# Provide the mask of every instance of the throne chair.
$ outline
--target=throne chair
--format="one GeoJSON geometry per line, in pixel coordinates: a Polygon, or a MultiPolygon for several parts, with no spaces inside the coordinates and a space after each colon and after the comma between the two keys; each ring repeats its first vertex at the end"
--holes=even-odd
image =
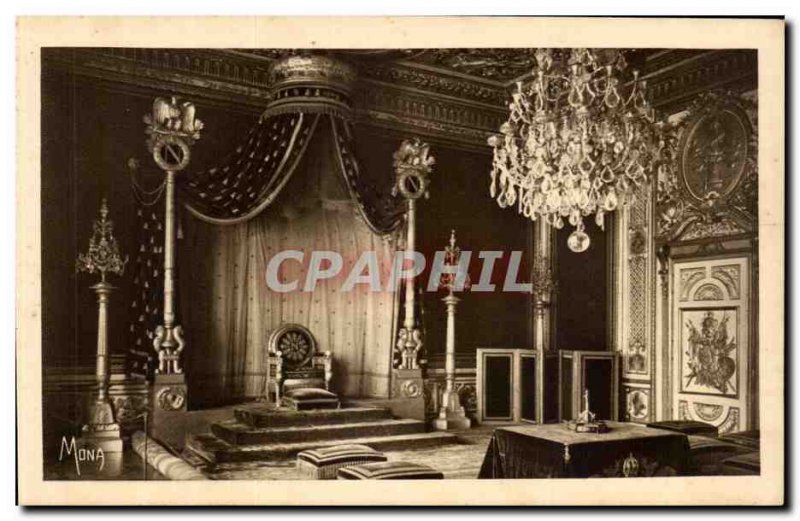
{"type": "Polygon", "coordinates": [[[268,338],[266,358],[267,374],[265,393],[267,402],[297,410],[328,408],[339,408],[338,396],[331,391],[332,365],[332,355],[330,351],[319,353],[316,339],[308,329],[298,324],[285,324],[271,332],[268,338]]]}

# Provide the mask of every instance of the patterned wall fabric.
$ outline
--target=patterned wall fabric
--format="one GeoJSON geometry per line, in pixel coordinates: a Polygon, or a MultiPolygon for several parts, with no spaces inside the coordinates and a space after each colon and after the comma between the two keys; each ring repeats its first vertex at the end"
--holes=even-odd
{"type": "Polygon", "coordinates": [[[164,230],[163,226],[164,212],[163,197],[149,201],[137,197],[136,220],[139,248],[133,261],[132,271],[133,281],[133,297],[130,304],[129,325],[131,352],[131,372],[136,376],[150,377],[154,368],[153,363],[155,352],[152,347],[152,341],[155,329],[162,321],[164,246],[164,230]]]}

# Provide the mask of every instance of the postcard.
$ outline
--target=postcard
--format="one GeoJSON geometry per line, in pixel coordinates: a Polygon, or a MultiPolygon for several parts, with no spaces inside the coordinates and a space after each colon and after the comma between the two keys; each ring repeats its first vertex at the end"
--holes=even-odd
{"type": "Polygon", "coordinates": [[[31,505],[775,505],[784,503],[784,20],[772,19],[449,17],[383,18],[23,17],[17,23],[17,418],[20,504],[31,505]]]}

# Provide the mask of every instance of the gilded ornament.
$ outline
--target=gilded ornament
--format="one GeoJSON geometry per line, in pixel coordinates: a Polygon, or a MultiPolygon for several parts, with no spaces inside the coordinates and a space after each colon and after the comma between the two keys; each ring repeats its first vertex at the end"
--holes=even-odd
{"type": "Polygon", "coordinates": [[[167,411],[177,411],[182,409],[185,404],[186,396],[184,389],[178,387],[174,388],[168,387],[163,387],[158,394],[156,400],[161,409],[167,411]]]}
{"type": "Polygon", "coordinates": [[[100,273],[101,282],[105,282],[107,273],[122,275],[128,258],[120,255],[117,241],[113,234],[113,222],[107,218],[109,213],[106,199],[102,198],[100,210],[100,219],[93,222],[93,234],[90,240],[88,252],[84,254],[79,254],[76,264],[77,272],[100,273]]]}
{"type": "Polygon", "coordinates": [[[663,163],[659,171],[656,195],[657,237],[668,240],[693,240],[747,233],[755,229],[757,218],[757,137],[748,115],[749,101],[733,93],[713,91],[699,96],[688,108],[684,117],[677,122],[665,146],[665,151],[672,159],[663,163]]]}
{"type": "Polygon", "coordinates": [[[721,320],[716,317],[714,311],[708,311],[704,314],[699,329],[691,320],[687,320],[686,326],[689,331],[688,348],[685,354],[689,371],[684,377],[686,379],[685,386],[694,385],[713,388],[723,395],[735,393],[735,385],[731,380],[736,371],[736,362],[730,355],[736,351],[736,339],[728,337],[728,316],[724,315],[721,320]]]}

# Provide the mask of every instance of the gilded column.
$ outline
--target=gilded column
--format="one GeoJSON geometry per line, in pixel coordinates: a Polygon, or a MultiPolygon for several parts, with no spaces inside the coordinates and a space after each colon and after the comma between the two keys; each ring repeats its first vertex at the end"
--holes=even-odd
{"type": "MultiPolygon", "coordinates": [[[[173,349],[176,345],[174,337],[175,317],[174,305],[175,283],[174,279],[175,271],[175,255],[174,251],[175,229],[175,215],[174,208],[175,192],[175,172],[168,169],[166,173],[165,192],[165,229],[164,252],[164,298],[163,321],[166,332],[162,347],[166,349],[173,349]]],[[[179,368],[174,372],[180,372],[179,368]]]]}
{"type": "Polygon", "coordinates": [[[97,295],[98,305],[98,330],[96,364],[96,377],[98,389],[98,401],[107,402],[108,398],[109,372],[108,325],[107,315],[108,311],[109,295],[115,288],[107,282],[102,281],[92,287],[95,291],[97,295]]]}
{"type": "MultiPolygon", "coordinates": [[[[537,423],[544,423],[545,415],[545,391],[544,384],[546,376],[545,371],[546,357],[550,347],[550,339],[546,335],[549,329],[548,325],[549,319],[550,296],[556,287],[556,282],[553,276],[550,264],[549,248],[548,249],[535,251],[531,273],[531,289],[534,312],[534,346],[536,353],[536,413],[537,423]]],[[[549,247],[549,237],[547,241],[549,247]]]]}
{"type": "Polygon", "coordinates": [[[652,412],[656,420],[663,420],[673,417],[671,392],[672,386],[671,364],[667,363],[670,348],[669,335],[670,306],[669,301],[670,277],[670,247],[667,243],[658,248],[656,255],[658,262],[658,284],[660,291],[655,298],[656,318],[656,333],[655,337],[656,345],[657,366],[660,370],[660,380],[656,378],[655,395],[657,406],[652,412]]]}
{"type": "MultiPolygon", "coordinates": [[[[544,219],[539,219],[534,224],[535,229],[533,250],[534,256],[533,277],[547,276],[552,280],[552,274],[550,267],[552,260],[551,250],[552,246],[552,227],[548,225],[544,219]],[[541,271],[546,268],[546,272],[541,271]]],[[[534,333],[534,346],[539,353],[543,353],[551,348],[550,327],[550,312],[549,291],[545,294],[537,296],[535,291],[533,295],[534,321],[533,327],[534,333]]]]}
{"type": "MultiPolygon", "coordinates": [[[[400,194],[407,202],[407,228],[406,257],[415,254],[416,230],[416,201],[422,197],[428,198],[429,175],[435,162],[434,158],[429,156],[429,146],[416,139],[404,141],[394,155],[394,165],[396,172],[396,182],[392,192],[395,195],[400,194]]],[[[397,349],[400,353],[400,369],[418,369],[420,355],[423,347],[421,330],[416,327],[415,290],[414,274],[408,273],[405,278],[405,299],[403,327],[398,331],[397,349]]]]}
{"type": "MultiPolygon", "coordinates": [[[[402,367],[409,369],[414,369],[418,367],[418,356],[422,346],[421,336],[417,334],[415,312],[416,308],[415,297],[415,282],[413,274],[408,274],[404,282],[405,288],[404,329],[406,333],[402,354],[402,367]]],[[[416,199],[409,198],[407,201],[407,230],[406,251],[413,254],[416,250],[416,199]]]]}
{"type": "MultiPolygon", "coordinates": [[[[405,290],[404,321],[398,331],[395,346],[395,364],[393,372],[393,397],[402,398],[394,408],[395,413],[404,417],[426,420],[427,408],[423,355],[424,355],[422,330],[417,325],[414,274],[407,270],[404,281],[405,290]]],[[[419,198],[429,197],[428,186],[434,158],[429,156],[429,146],[415,139],[404,141],[393,156],[396,178],[392,193],[401,195],[407,202],[406,224],[407,228],[405,257],[416,256],[416,203],[419,198]]],[[[402,266],[396,263],[395,268],[399,273],[402,266]]]]}
{"type": "Polygon", "coordinates": [[[155,98],[151,113],[145,116],[148,149],[157,165],[165,174],[164,278],[163,293],[163,324],[157,327],[152,344],[159,357],[153,391],[156,407],[152,423],[157,424],[159,416],[163,411],[178,411],[186,409],[187,389],[184,372],[181,366],[181,355],[184,349],[183,330],[176,322],[175,303],[176,286],[175,275],[175,192],[176,174],[189,165],[191,156],[190,147],[199,138],[203,123],[195,117],[195,108],[192,103],[173,98],[155,98]]]}

